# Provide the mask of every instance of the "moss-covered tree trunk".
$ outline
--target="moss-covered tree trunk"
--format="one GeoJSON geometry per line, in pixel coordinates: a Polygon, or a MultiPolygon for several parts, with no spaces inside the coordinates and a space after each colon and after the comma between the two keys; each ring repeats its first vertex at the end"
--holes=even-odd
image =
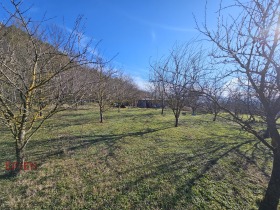
{"type": "Polygon", "coordinates": [[[21,170],[22,170],[22,166],[24,165],[25,158],[25,154],[26,138],[25,140],[26,134],[25,127],[25,123],[21,123],[23,124],[20,127],[20,128],[19,132],[16,138],[15,145],[16,163],[17,164],[13,165],[11,173],[14,175],[18,175],[21,170]]]}

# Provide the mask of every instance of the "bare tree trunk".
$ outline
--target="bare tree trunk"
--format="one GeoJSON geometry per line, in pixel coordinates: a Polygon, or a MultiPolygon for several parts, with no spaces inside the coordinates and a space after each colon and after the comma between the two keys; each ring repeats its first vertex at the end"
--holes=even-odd
{"type": "Polygon", "coordinates": [[[214,113],[213,121],[216,121],[217,116],[219,111],[216,103],[214,103],[214,109],[213,113],[214,113]]]}
{"type": "Polygon", "coordinates": [[[22,169],[23,164],[24,166],[25,158],[25,151],[23,147],[23,149],[16,147],[16,167],[12,169],[12,174],[16,175],[19,174],[19,173],[22,169]]]}
{"type": "Polygon", "coordinates": [[[215,112],[214,113],[213,121],[216,121],[217,115],[219,113],[215,112]]]}
{"type": "Polygon", "coordinates": [[[196,108],[192,107],[191,106],[192,111],[192,115],[195,116],[196,114],[196,108]]]}
{"type": "Polygon", "coordinates": [[[259,210],[277,210],[277,207],[279,203],[280,195],[280,148],[278,147],[274,152],[273,168],[272,171],[271,177],[266,191],[265,196],[260,205],[259,210]]]}
{"type": "Polygon", "coordinates": [[[103,123],[103,111],[101,106],[100,109],[100,123],[103,123]]]}
{"type": "Polygon", "coordinates": [[[118,112],[120,112],[121,102],[120,103],[120,98],[118,98],[117,101],[118,108],[118,112]]]}
{"type": "Polygon", "coordinates": [[[78,103],[75,99],[75,109],[77,112],[78,108],[78,103]]]}
{"type": "Polygon", "coordinates": [[[21,122],[19,127],[18,134],[16,137],[15,145],[16,153],[16,160],[17,160],[15,169],[13,170],[13,174],[16,175],[19,173],[22,168],[22,165],[24,165],[25,157],[25,148],[26,144],[25,140],[26,134],[26,124],[28,117],[29,110],[30,104],[29,96],[31,92],[28,92],[25,101],[22,96],[23,101],[24,100],[24,105],[23,103],[24,108],[22,117],[21,118],[21,122]]]}
{"type": "Polygon", "coordinates": [[[177,116],[175,116],[175,127],[179,127],[178,126],[179,117],[177,116]]]}
{"type": "Polygon", "coordinates": [[[12,174],[17,175],[21,171],[23,164],[24,166],[25,156],[25,147],[22,147],[22,143],[24,142],[25,135],[25,131],[23,130],[21,131],[20,132],[19,137],[16,141],[15,143],[16,157],[16,163],[15,168],[12,168],[12,174]]]}
{"type": "Polygon", "coordinates": [[[161,104],[161,115],[165,114],[164,113],[164,99],[162,97],[161,104]]]}
{"type": "Polygon", "coordinates": [[[42,117],[43,116],[42,109],[43,111],[43,107],[41,103],[40,102],[39,109],[39,116],[42,117]]]}

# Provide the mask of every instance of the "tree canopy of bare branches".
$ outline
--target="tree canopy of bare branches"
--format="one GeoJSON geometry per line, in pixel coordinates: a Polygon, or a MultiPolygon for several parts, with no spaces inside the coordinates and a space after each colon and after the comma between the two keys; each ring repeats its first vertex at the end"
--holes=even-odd
{"type": "Polygon", "coordinates": [[[151,82],[155,85],[155,89],[160,90],[162,101],[166,100],[167,104],[172,110],[174,114],[175,120],[175,127],[177,127],[180,115],[182,109],[189,104],[199,92],[200,88],[199,82],[203,74],[203,70],[202,51],[194,49],[190,43],[183,45],[175,45],[167,57],[155,62],[152,66],[152,74],[151,82]]]}
{"type": "Polygon", "coordinates": [[[56,27],[45,28],[42,23],[34,22],[27,16],[21,1],[10,0],[13,11],[5,10],[10,18],[5,25],[1,25],[0,32],[0,45],[1,49],[0,60],[0,119],[2,123],[8,127],[12,134],[15,141],[15,151],[18,164],[17,169],[13,172],[18,173],[22,164],[25,160],[25,149],[31,138],[46,120],[59,111],[65,109],[65,103],[70,103],[71,95],[82,96],[81,91],[84,87],[83,85],[73,87],[73,71],[79,71],[81,68],[95,62],[93,54],[89,53],[89,45],[81,45],[82,31],[80,31],[81,18],[78,18],[71,32],[65,31],[56,27]]]}
{"type": "Polygon", "coordinates": [[[242,111],[246,110],[246,115],[239,115],[229,108],[221,104],[216,99],[212,97],[213,101],[221,108],[225,111],[245,130],[252,134],[273,152],[273,167],[271,176],[266,193],[263,200],[260,205],[260,209],[277,209],[280,196],[280,136],[277,127],[277,119],[279,119],[280,105],[280,66],[279,62],[280,58],[280,2],[273,0],[252,0],[244,2],[236,0],[233,5],[225,7],[221,6],[219,11],[217,27],[215,31],[209,28],[206,21],[203,25],[198,25],[198,30],[207,37],[209,41],[213,43],[215,47],[211,55],[215,60],[217,64],[229,67],[220,73],[224,75],[222,79],[226,81],[234,79],[237,87],[234,92],[235,102],[239,101],[239,108],[242,104],[242,111]],[[271,143],[258,133],[259,124],[253,123],[256,117],[261,118],[260,122],[267,126],[270,135],[271,143]],[[227,13],[232,7],[241,12],[238,16],[232,17],[227,13]]]}
{"type": "Polygon", "coordinates": [[[94,83],[93,92],[93,96],[96,101],[97,101],[99,108],[100,119],[100,123],[103,123],[104,113],[107,109],[111,107],[113,102],[114,102],[114,95],[115,91],[112,84],[113,78],[117,74],[117,70],[109,66],[110,65],[101,58],[99,58],[97,63],[93,69],[95,72],[95,76],[93,79],[93,85],[94,83]]]}

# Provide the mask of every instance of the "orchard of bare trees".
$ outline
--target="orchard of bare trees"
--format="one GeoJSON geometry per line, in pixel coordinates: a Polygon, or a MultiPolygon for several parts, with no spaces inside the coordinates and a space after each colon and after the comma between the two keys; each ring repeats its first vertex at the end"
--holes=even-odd
{"type": "Polygon", "coordinates": [[[181,110],[184,106],[192,107],[192,104],[197,104],[199,97],[205,106],[214,116],[213,120],[215,121],[220,112],[227,113],[219,116],[225,119],[236,122],[244,130],[252,134],[273,153],[273,168],[267,190],[263,200],[260,205],[260,209],[277,209],[280,196],[280,136],[277,121],[280,116],[280,66],[279,61],[280,53],[280,2],[272,0],[253,0],[248,2],[238,1],[225,5],[221,3],[218,12],[216,31],[208,26],[207,19],[207,10],[204,23],[197,22],[197,30],[214,46],[208,57],[208,62],[211,66],[210,74],[204,74],[204,79],[199,85],[195,85],[204,69],[200,58],[199,51],[180,49],[172,49],[168,57],[155,62],[151,65],[152,73],[151,81],[154,85],[155,89],[168,106],[173,110],[176,121],[174,126],[177,126],[181,110]],[[233,7],[240,12],[236,17],[230,16],[228,11],[233,7]],[[261,135],[260,129],[264,126],[268,129],[266,135],[261,135]]]}
{"type": "MultiPolygon", "coordinates": [[[[16,159],[18,163],[24,163],[25,159],[25,150],[32,137],[40,128],[46,120],[56,113],[72,107],[84,101],[96,101],[100,108],[100,122],[103,122],[103,113],[113,102],[118,101],[130,100],[131,98],[125,98],[121,93],[133,91],[136,95],[138,90],[137,86],[130,81],[112,76],[118,71],[109,69],[109,63],[103,59],[92,51],[89,43],[82,42],[83,36],[82,26],[83,22],[82,18],[78,17],[73,28],[70,32],[60,27],[51,26],[47,27],[43,25],[44,19],[39,23],[30,19],[26,14],[26,10],[22,9],[22,2],[11,0],[12,11],[5,10],[9,18],[1,24],[0,33],[0,47],[1,51],[0,60],[0,79],[1,83],[0,90],[0,117],[1,121],[10,131],[14,139],[16,159]],[[112,87],[115,85],[130,86],[125,89],[119,89],[120,93],[112,87]]],[[[13,172],[17,174],[20,170],[21,164],[17,164],[17,168],[13,172]]]]}
{"type": "MultiPolygon", "coordinates": [[[[238,124],[241,129],[251,134],[273,154],[273,166],[269,182],[263,199],[260,204],[259,209],[269,209],[276,210],[280,200],[280,135],[279,131],[280,101],[280,2],[272,0],[251,0],[246,2],[235,0],[233,4],[225,5],[221,2],[217,15],[217,25],[214,29],[208,25],[206,10],[204,23],[196,20],[197,31],[214,47],[206,50],[197,44],[198,40],[182,44],[175,44],[167,55],[150,63],[150,83],[153,90],[151,94],[160,104],[162,116],[167,108],[171,109],[175,119],[175,127],[179,127],[179,120],[182,113],[186,108],[190,108],[193,116],[199,109],[213,114],[213,122],[221,118],[238,124]],[[234,7],[240,12],[236,17],[228,15],[228,10],[234,7]],[[265,128],[265,136],[261,131],[265,128]]],[[[108,60],[96,53],[96,46],[92,47],[92,42],[84,43],[83,38],[83,19],[78,17],[71,31],[57,26],[46,26],[45,21],[34,21],[28,17],[21,1],[11,0],[12,10],[2,8],[9,18],[2,22],[0,26],[0,122],[8,128],[13,138],[15,157],[18,164],[13,173],[18,174],[25,159],[25,151],[34,134],[43,126],[44,122],[58,112],[73,108],[77,109],[79,104],[90,102],[94,102],[98,107],[100,123],[103,123],[106,111],[114,106],[118,108],[119,113],[122,106],[134,104],[143,94],[131,78],[120,71],[108,60]]]]}

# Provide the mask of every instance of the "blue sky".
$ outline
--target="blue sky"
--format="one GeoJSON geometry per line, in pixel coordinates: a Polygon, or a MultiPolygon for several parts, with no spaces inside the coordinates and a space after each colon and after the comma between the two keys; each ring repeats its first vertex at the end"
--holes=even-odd
{"type": "MultiPolygon", "coordinates": [[[[99,46],[100,52],[108,59],[116,56],[113,61],[114,66],[121,69],[127,74],[133,77],[138,84],[143,87],[149,76],[149,61],[166,54],[175,42],[183,43],[199,35],[195,28],[194,14],[199,22],[204,21],[204,16],[205,0],[198,0],[194,1],[186,0],[90,0],[25,0],[23,4],[27,7],[33,5],[29,12],[33,19],[40,19],[46,11],[47,18],[52,18],[49,23],[63,24],[70,29],[78,15],[83,15],[85,22],[85,36],[92,38],[95,42],[102,40],[99,46]]],[[[215,18],[211,18],[214,11],[218,9],[218,0],[214,3],[208,4],[208,19],[210,26],[215,22],[215,18]]],[[[9,0],[4,0],[4,4],[8,4],[9,0]]]]}

